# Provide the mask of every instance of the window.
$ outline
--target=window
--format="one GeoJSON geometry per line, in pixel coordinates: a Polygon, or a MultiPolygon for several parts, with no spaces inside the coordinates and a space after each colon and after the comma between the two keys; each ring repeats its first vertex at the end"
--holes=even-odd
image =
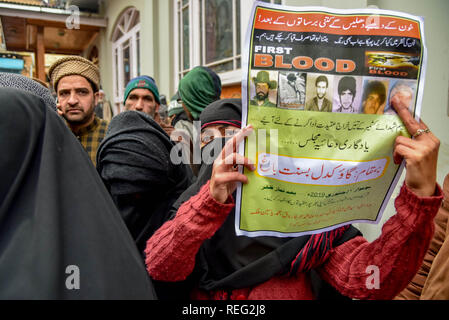
{"type": "Polygon", "coordinates": [[[190,69],[191,60],[190,49],[190,37],[191,39],[190,23],[191,9],[192,5],[190,0],[176,0],[178,9],[177,11],[178,33],[179,38],[178,45],[178,69],[180,73],[180,77],[186,74],[190,69]]]}
{"type": "Polygon", "coordinates": [[[240,27],[240,0],[201,0],[201,41],[202,55],[201,64],[209,67],[218,73],[235,70],[240,68],[240,58],[241,54],[240,49],[240,36],[241,32],[240,27]]]}
{"type": "Polygon", "coordinates": [[[228,73],[240,69],[241,61],[241,24],[240,20],[241,2],[246,2],[247,0],[174,0],[176,9],[175,30],[177,30],[175,37],[177,51],[176,68],[176,85],[182,77],[195,66],[201,65],[209,67],[218,73],[228,73]]]}
{"type": "MultiPolygon", "coordinates": [[[[224,85],[237,83],[241,81],[241,50],[252,5],[252,0],[173,0],[175,9],[175,48],[177,49],[175,54],[176,86],[184,75],[194,67],[200,65],[206,66],[219,73],[224,85]]],[[[263,2],[281,4],[283,0],[266,0],[263,2]]]]}
{"type": "Polygon", "coordinates": [[[125,87],[129,80],[139,75],[140,75],[140,16],[139,11],[132,7],[130,7],[123,12],[119,17],[112,35],[112,47],[114,84],[114,103],[118,112],[122,111],[122,105],[125,87]]]}

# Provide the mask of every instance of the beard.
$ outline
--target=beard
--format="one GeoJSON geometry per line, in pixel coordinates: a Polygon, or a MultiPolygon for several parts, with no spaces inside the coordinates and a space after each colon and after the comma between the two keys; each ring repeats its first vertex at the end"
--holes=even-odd
{"type": "Polygon", "coordinates": [[[268,98],[268,93],[259,92],[256,94],[257,100],[262,101],[268,98]]]}
{"type": "Polygon", "coordinates": [[[70,124],[72,125],[79,126],[86,124],[90,122],[94,113],[94,111],[95,107],[94,102],[91,107],[86,111],[82,110],[81,108],[75,107],[68,108],[63,114],[64,119],[70,124]],[[80,110],[80,112],[76,114],[71,114],[67,113],[71,110],[75,110],[73,109],[80,110]]]}

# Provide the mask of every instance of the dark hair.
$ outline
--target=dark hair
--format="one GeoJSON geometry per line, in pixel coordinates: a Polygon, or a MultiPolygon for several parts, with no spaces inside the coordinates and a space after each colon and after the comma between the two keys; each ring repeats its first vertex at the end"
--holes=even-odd
{"type": "Polygon", "coordinates": [[[363,97],[363,101],[365,101],[370,94],[374,93],[378,95],[379,95],[380,101],[380,105],[381,105],[385,102],[386,98],[386,92],[385,85],[381,82],[376,80],[374,81],[370,81],[365,88],[365,91],[363,97]]]}
{"type": "Polygon", "coordinates": [[[97,87],[94,83],[94,82],[86,78],[86,79],[90,84],[92,88],[94,94],[98,92],[99,92],[99,88],[97,88],[97,87]]]}
{"type": "Polygon", "coordinates": [[[288,81],[295,81],[297,79],[294,73],[289,73],[287,76],[288,81]]]}
{"type": "Polygon", "coordinates": [[[319,82],[324,82],[326,83],[326,87],[328,87],[328,80],[326,76],[320,75],[322,76],[317,77],[316,81],[315,82],[315,86],[317,86],[319,82]]]}
{"type": "Polygon", "coordinates": [[[343,92],[349,90],[355,97],[356,91],[356,81],[354,77],[353,77],[346,76],[341,78],[338,84],[338,94],[341,95],[342,95],[343,92]]]}

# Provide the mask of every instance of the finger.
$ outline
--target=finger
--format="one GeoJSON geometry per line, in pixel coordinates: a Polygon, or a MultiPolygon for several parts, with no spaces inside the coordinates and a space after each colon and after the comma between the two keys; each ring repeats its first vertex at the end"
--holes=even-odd
{"type": "Polygon", "coordinates": [[[228,154],[232,153],[237,151],[237,148],[240,143],[241,142],[248,136],[252,133],[253,128],[251,125],[242,129],[236,134],[233,136],[231,140],[227,142],[224,148],[224,151],[228,154]]]}
{"type": "Polygon", "coordinates": [[[245,137],[249,136],[252,133],[253,129],[252,125],[250,125],[242,129],[229,140],[225,145],[222,151],[222,153],[221,158],[224,159],[226,155],[228,155],[237,151],[237,148],[241,141],[243,141],[245,137]]]}
{"type": "Polygon", "coordinates": [[[403,159],[403,158],[400,154],[395,151],[394,150],[393,156],[393,160],[396,165],[402,164],[401,163],[403,159]]]}
{"type": "Polygon", "coordinates": [[[395,145],[393,149],[393,160],[396,165],[398,165],[402,162],[403,158],[401,154],[398,152],[398,148],[400,145],[402,149],[404,147],[408,147],[408,148],[412,147],[412,139],[406,137],[400,136],[398,136],[395,141],[395,145]]]}
{"type": "Polygon", "coordinates": [[[398,136],[395,141],[395,146],[402,144],[403,145],[409,147],[407,148],[415,149],[416,147],[416,142],[410,138],[402,136],[398,136]]]}
{"type": "Polygon", "coordinates": [[[235,165],[243,165],[252,171],[256,170],[255,169],[255,167],[253,163],[247,158],[237,153],[232,153],[234,154],[229,155],[224,159],[224,163],[227,167],[231,167],[235,165]]]}
{"type": "MultiPolygon", "coordinates": [[[[414,156],[416,157],[417,155],[432,149],[434,144],[432,140],[428,141],[421,141],[419,142],[414,139],[406,138],[408,137],[398,136],[395,141],[395,144],[393,156],[395,164],[399,164],[402,160],[401,158],[404,157],[407,159],[414,156]]],[[[430,139],[429,137],[426,139],[430,139]]]]}
{"type": "Polygon", "coordinates": [[[410,150],[415,153],[419,151],[419,146],[416,141],[410,138],[402,136],[398,136],[395,141],[395,143],[393,155],[394,163],[399,165],[401,161],[402,163],[402,158],[404,154],[403,152],[399,153],[397,152],[397,148],[401,145],[400,150],[404,150],[404,148],[406,148],[410,150]]]}
{"type": "Polygon", "coordinates": [[[393,157],[396,164],[399,164],[402,160],[403,159],[409,159],[415,154],[415,150],[412,149],[406,146],[406,145],[401,144],[396,146],[393,153],[393,157]],[[400,161],[397,160],[401,159],[400,160],[400,161]]]}
{"type": "Polygon", "coordinates": [[[421,121],[419,123],[422,125],[423,129],[429,128],[428,127],[422,119],[420,118],[419,120],[421,121]]]}
{"type": "Polygon", "coordinates": [[[419,128],[420,130],[420,124],[415,120],[405,104],[401,103],[398,99],[392,99],[392,105],[396,112],[403,122],[406,127],[407,131],[413,136],[417,131],[419,128]]]}
{"type": "Polygon", "coordinates": [[[215,177],[215,184],[219,185],[232,183],[237,182],[247,183],[248,182],[248,178],[243,174],[235,171],[231,172],[227,172],[219,174],[215,177]]]}
{"type": "MultiPolygon", "coordinates": [[[[429,138],[430,138],[435,142],[439,142],[439,140],[431,131],[426,134],[429,138]]],[[[422,129],[427,129],[429,128],[427,124],[421,119],[420,118],[420,123],[422,127],[422,129]]]]}

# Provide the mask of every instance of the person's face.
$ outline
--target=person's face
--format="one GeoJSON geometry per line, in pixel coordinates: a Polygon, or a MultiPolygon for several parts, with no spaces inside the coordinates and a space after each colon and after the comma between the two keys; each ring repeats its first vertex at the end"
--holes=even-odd
{"type": "Polygon", "coordinates": [[[131,91],[125,103],[125,109],[130,110],[141,111],[149,115],[154,118],[159,106],[154,97],[153,93],[149,89],[138,88],[131,91]]]}
{"type": "Polygon", "coordinates": [[[317,96],[319,99],[323,99],[326,94],[327,89],[327,85],[325,81],[320,81],[319,83],[318,81],[316,88],[317,96]]]}
{"type": "Polygon", "coordinates": [[[350,90],[349,89],[344,91],[343,91],[341,95],[340,96],[340,102],[343,108],[347,109],[350,108],[354,100],[354,96],[350,90]]]}
{"type": "Polygon", "coordinates": [[[364,113],[367,114],[376,114],[380,106],[380,99],[379,95],[375,93],[370,93],[364,102],[364,113]]]}
{"type": "Polygon", "coordinates": [[[104,93],[105,92],[99,91],[98,94],[98,99],[99,101],[103,101],[105,96],[104,93]]]}
{"type": "Polygon", "coordinates": [[[72,75],[61,78],[57,86],[58,106],[58,113],[64,117],[68,123],[76,126],[90,124],[94,118],[94,109],[98,99],[98,94],[94,94],[92,87],[87,79],[78,75],[72,75]]]}
{"type": "Polygon", "coordinates": [[[208,144],[215,139],[225,137],[225,138],[229,138],[236,134],[240,129],[234,126],[217,124],[218,125],[212,125],[208,126],[201,131],[201,148],[208,144]]]}
{"type": "Polygon", "coordinates": [[[267,83],[257,83],[256,86],[256,95],[259,101],[260,100],[264,100],[268,97],[269,87],[267,83]]]}

